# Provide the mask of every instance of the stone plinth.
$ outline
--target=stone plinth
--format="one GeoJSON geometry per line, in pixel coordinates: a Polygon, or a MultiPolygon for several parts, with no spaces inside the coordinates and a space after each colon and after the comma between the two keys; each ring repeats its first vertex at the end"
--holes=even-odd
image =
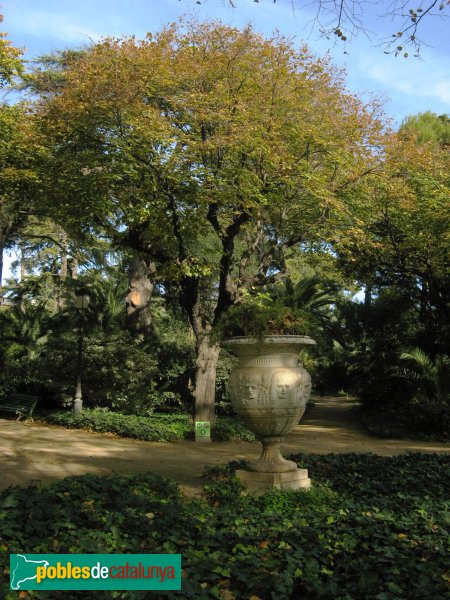
{"type": "Polygon", "coordinates": [[[241,480],[250,492],[262,493],[271,488],[286,489],[309,489],[311,485],[311,479],[309,478],[307,469],[298,469],[285,472],[259,472],[240,469],[235,472],[236,476],[241,480]]]}

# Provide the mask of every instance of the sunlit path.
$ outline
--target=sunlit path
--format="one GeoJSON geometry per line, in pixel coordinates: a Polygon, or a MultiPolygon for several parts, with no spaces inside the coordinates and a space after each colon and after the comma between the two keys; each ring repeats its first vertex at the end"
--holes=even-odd
{"type": "MultiPolygon", "coordinates": [[[[146,442],[34,423],[17,423],[12,420],[0,419],[0,488],[25,484],[34,481],[46,482],[67,476],[88,473],[104,474],[121,473],[136,473],[149,470],[174,479],[180,484],[185,493],[196,494],[204,483],[201,477],[204,467],[222,464],[235,459],[253,459],[260,455],[259,444],[242,442],[213,442],[205,446],[188,440],[171,443],[146,442]]],[[[325,453],[371,452],[382,455],[392,455],[408,452],[441,452],[450,453],[450,443],[440,443],[405,440],[380,439],[367,434],[359,423],[350,403],[343,399],[327,397],[318,399],[298,426],[287,436],[283,449],[285,455],[298,452],[325,453]]]]}

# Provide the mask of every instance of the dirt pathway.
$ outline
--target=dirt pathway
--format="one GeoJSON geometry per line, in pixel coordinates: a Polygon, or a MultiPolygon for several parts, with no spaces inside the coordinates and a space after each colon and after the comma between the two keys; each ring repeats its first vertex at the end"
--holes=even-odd
{"type": "MultiPolygon", "coordinates": [[[[131,440],[78,430],[69,430],[58,427],[0,419],[0,489],[13,485],[22,485],[36,480],[45,482],[71,475],[87,473],[105,474],[118,473],[122,474],[143,472],[149,470],[174,479],[180,484],[184,492],[191,495],[199,492],[203,482],[201,475],[205,466],[221,465],[234,459],[253,459],[259,457],[260,447],[259,443],[231,442],[216,442],[201,444],[189,440],[172,443],[160,443],[131,440]]],[[[293,431],[287,437],[282,449],[285,455],[298,452],[325,453],[371,452],[382,455],[394,455],[410,451],[417,452],[441,452],[450,453],[450,443],[436,443],[405,440],[380,439],[367,434],[356,418],[351,403],[339,398],[316,398],[316,403],[293,431]]]]}

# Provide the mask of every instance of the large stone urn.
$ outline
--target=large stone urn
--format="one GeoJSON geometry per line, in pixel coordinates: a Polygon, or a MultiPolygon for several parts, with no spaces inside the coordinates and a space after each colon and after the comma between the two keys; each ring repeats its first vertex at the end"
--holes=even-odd
{"type": "Polygon", "coordinates": [[[283,335],[274,335],[261,340],[247,337],[237,337],[224,340],[221,345],[239,358],[239,366],[230,373],[229,385],[232,404],[235,411],[262,444],[262,454],[258,460],[247,462],[247,469],[235,472],[251,491],[262,491],[271,487],[288,488],[293,489],[310,487],[310,480],[306,469],[299,469],[295,462],[284,459],[280,451],[280,443],[292,427],[298,423],[304,412],[311,389],[311,378],[305,369],[299,364],[298,357],[299,350],[305,346],[315,345],[315,341],[305,336],[283,335]]]}

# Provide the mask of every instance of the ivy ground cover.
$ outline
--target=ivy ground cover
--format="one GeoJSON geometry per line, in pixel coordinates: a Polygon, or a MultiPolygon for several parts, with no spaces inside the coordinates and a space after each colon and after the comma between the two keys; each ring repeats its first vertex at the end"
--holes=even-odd
{"type": "MultiPolygon", "coordinates": [[[[153,592],[95,592],[95,598],[181,598],[237,600],[296,599],[385,600],[396,599],[439,600],[450,596],[450,494],[448,472],[450,456],[441,454],[412,454],[396,457],[348,454],[319,456],[299,455],[294,457],[300,466],[309,468],[315,486],[310,492],[271,491],[261,496],[245,495],[239,482],[232,475],[238,463],[208,471],[202,498],[188,499],[181,495],[175,483],[150,473],[127,477],[103,477],[88,475],[66,479],[45,487],[10,488],[0,493],[0,597],[12,599],[18,596],[9,590],[9,552],[34,553],[182,553],[183,591],[164,594],[153,592]]],[[[82,598],[83,592],[29,592],[31,598],[82,598]]]]}

